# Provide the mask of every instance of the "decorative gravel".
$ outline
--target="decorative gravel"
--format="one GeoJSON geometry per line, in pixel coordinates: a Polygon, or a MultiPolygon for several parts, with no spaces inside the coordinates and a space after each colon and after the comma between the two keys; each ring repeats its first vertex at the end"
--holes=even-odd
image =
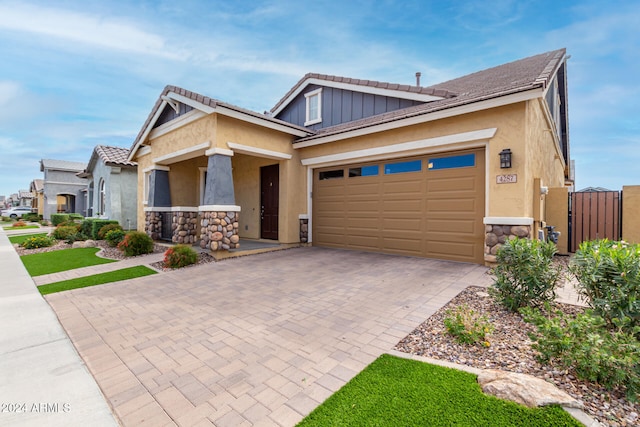
{"type": "MultiPolygon", "coordinates": [[[[564,370],[560,367],[543,365],[536,360],[536,351],[531,348],[532,343],[527,334],[535,330],[534,326],[523,321],[520,315],[508,311],[498,303],[481,287],[468,287],[396,345],[397,350],[404,352],[447,361],[483,369],[496,369],[533,375],[551,382],[575,398],[584,402],[584,411],[606,426],[640,426],[640,405],[631,403],[625,399],[624,394],[620,389],[610,392],[596,384],[577,379],[572,372],[564,370]],[[458,344],[454,338],[447,334],[443,322],[447,311],[461,305],[466,305],[469,309],[486,316],[495,329],[488,338],[490,346],[458,344]]],[[[584,308],[565,304],[558,304],[558,308],[567,314],[576,315],[584,308]]]]}

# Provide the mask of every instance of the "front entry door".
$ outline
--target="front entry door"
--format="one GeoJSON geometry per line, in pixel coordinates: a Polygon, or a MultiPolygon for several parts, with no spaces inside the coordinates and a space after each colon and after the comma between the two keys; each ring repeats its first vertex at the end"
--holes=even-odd
{"type": "Polygon", "coordinates": [[[278,240],[278,216],[279,194],[279,164],[261,167],[261,238],[278,240]]]}

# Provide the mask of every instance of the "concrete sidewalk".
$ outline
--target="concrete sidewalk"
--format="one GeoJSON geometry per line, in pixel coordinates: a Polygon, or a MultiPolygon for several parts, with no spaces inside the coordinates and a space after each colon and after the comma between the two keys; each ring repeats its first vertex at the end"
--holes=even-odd
{"type": "Polygon", "coordinates": [[[23,426],[74,426],[78,425],[105,426],[117,426],[109,406],[93,378],[63,329],[53,311],[38,292],[34,282],[23,267],[4,230],[0,229],[0,269],[2,276],[0,283],[0,376],[0,403],[2,407],[0,413],[0,425],[23,426]]]}

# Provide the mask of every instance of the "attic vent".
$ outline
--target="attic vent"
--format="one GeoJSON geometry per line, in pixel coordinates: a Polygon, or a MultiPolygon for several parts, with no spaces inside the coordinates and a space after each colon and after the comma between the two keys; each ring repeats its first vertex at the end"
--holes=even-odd
{"type": "Polygon", "coordinates": [[[421,71],[420,73],[419,71],[415,73],[416,81],[416,86],[420,87],[420,83],[421,71]]]}

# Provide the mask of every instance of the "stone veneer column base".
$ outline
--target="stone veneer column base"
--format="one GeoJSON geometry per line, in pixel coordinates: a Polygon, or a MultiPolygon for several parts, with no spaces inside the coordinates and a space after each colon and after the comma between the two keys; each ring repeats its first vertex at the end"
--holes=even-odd
{"type": "Polygon", "coordinates": [[[508,240],[519,238],[531,238],[532,225],[494,225],[485,225],[485,233],[484,256],[485,263],[494,264],[496,263],[496,254],[500,247],[508,240]]]}
{"type": "Polygon", "coordinates": [[[150,212],[145,212],[145,227],[144,232],[153,240],[159,240],[161,235],[162,225],[162,212],[148,211],[150,212]]]}
{"type": "Polygon", "coordinates": [[[201,211],[201,224],[200,247],[204,249],[209,249],[212,251],[226,250],[239,248],[238,222],[239,212],[223,212],[201,211]]]}
{"type": "Polygon", "coordinates": [[[309,220],[305,218],[305,219],[302,218],[298,221],[300,221],[300,232],[299,236],[300,238],[300,242],[305,243],[309,242],[308,241],[308,222],[309,220]]]}
{"type": "Polygon", "coordinates": [[[198,239],[198,212],[191,212],[180,211],[176,212],[173,212],[172,219],[172,242],[174,243],[191,245],[196,243],[198,239]]]}

